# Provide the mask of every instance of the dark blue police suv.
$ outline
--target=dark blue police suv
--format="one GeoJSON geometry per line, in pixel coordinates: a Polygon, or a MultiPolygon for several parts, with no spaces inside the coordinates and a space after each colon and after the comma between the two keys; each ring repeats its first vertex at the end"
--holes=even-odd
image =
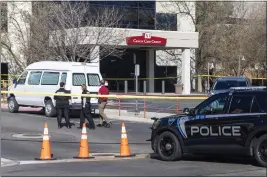
{"type": "Polygon", "coordinates": [[[162,160],[169,161],[178,160],[182,158],[184,154],[223,155],[254,157],[260,165],[266,167],[267,165],[267,96],[266,87],[240,87],[238,88],[232,88],[228,91],[223,93],[219,93],[210,97],[192,109],[185,108],[183,114],[170,116],[162,118],[152,118],[154,122],[151,128],[152,132],[150,142],[151,140],[151,146],[154,151],[162,160]]]}

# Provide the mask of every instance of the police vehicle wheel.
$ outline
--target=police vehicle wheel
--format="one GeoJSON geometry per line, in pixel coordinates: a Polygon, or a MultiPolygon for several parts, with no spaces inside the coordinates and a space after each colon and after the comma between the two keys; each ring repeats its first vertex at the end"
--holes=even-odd
{"type": "Polygon", "coordinates": [[[152,141],[152,148],[155,154],[159,154],[157,152],[157,145],[159,137],[159,135],[156,135],[152,141]]]}
{"type": "Polygon", "coordinates": [[[259,164],[260,165],[264,167],[267,167],[267,135],[264,135],[262,136],[256,140],[255,145],[253,151],[254,149],[254,156],[256,160],[259,164]]]}
{"type": "Polygon", "coordinates": [[[52,100],[49,100],[45,102],[45,106],[44,111],[46,116],[48,117],[52,117],[56,116],[56,110],[53,104],[52,100]]]}
{"type": "Polygon", "coordinates": [[[182,151],[180,143],[176,136],[172,133],[168,131],[166,131],[159,135],[159,138],[158,138],[156,151],[160,158],[165,161],[169,161],[180,160],[182,157],[182,151]]]}
{"type": "Polygon", "coordinates": [[[8,101],[8,106],[9,112],[13,113],[17,113],[19,109],[19,106],[15,98],[16,97],[11,97],[8,101]]]}

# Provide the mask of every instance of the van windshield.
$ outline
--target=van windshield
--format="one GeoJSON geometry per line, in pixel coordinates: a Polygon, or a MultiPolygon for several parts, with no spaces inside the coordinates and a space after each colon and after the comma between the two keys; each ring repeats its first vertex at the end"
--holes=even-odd
{"type": "Polygon", "coordinates": [[[242,80],[238,81],[228,80],[223,81],[221,80],[222,81],[217,81],[214,87],[214,90],[227,90],[231,88],[232,87],[245,87],[247,86],[247,82],[244,80],[240,81],[242,80]]]}

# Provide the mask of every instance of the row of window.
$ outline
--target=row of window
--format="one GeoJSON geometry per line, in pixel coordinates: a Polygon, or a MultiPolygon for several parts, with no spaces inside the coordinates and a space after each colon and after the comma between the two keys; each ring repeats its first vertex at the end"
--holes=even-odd
{"type": "Polygon", "coordinates": [[[89,3],[92,5],[109,6],[126,7],[130,7],[134,8],[132,7],[138,8],[136,7],[146,8],[150,8],[155,9],[156,3],[155,1],[90,1],[89,3]]]}
{"type": "Polygon", "coordinates": [[[234,95],[232,98],[231,103],[229,107],[229,111],[225,110],[226,108],[226,104],[228,99],[228,95],[226,95],[222,97],[218,97],[217,99],[213,100],[207,104],[203,104],[204,107],[200,106],[199,108],[200,114],[204,114],[211,109],[214,111],[212,111],[213,113],[211,114],[222,114],[228,112],[233,114],[236,113],[263,113],[267,111],[265,106],[267,103],[266,99],[260,95],[253,96],[251,95],[234,95]]]}
{"type": "MultiPolygon", "coordinates": [[[[61,77],[59,81],[60,73],[58,72],[49,72],[35,71],[31,71],[28,78],[28,85],[58,85],[60,80],[60,82],[62,82],[66,83],[67,73],[63,72],[61,75],[61,77]]],[[[73,77],[72,84],[74,86],[81,86],[82,84],[86,84],[86,79],[85,74],[81,73],[73,73],[73,77]]],[[[87,74],[88,87],[89,86],[99,86],[100,84],[100,79],[98,74],[87,74]]],[[[29,72],[24,72],[16,84],[23,85],[25,84],[28,73],[29,72]]]]}

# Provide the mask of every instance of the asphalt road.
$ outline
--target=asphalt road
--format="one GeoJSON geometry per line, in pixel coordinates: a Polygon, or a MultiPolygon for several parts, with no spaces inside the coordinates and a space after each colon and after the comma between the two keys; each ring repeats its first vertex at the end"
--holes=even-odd
{"type": "MultiPolygon", "coordinates": [[[[31,160],[37,157],[39,158],[42,139],[24,139],[12,137],[15,134],[19,134],[42,135],[45,120],[48,124],[52,152],[58,159],[71,158],[78,154],[79,144],[81,135],[81,131],[75,127],[68,129],[64,127],[58,130],[55,118],[47,118],[41,115],[17,113],[19,114],[12,114],[5,112],[1,112],[1,122],[2,158],[5,158],[13,160],[31,160]]],[[[119,153],[120,149],[121,125],[121,121],[113,121],[112,127],[110,129],[106,128],[97,128],[94,130],[88,130],[88,137],[90,152],[93,153],[119,153]]],[[[149,143],[145,140],[150,138],[150,133],[149,124],[134,123],[125,121],[128,138],[132,152],[137,153],[147,153],[151,152],[149,143]]],[[[76,124],[77,127],[79,123],[79,119],[72,119],[76,124]]],[[[97,120],[94,122],[98,123],[97,120]]]]}
{"type": "MultiPolygon", "coordinates": [[[[250,175],[266,176],[266,169],[254,165],[254,161],[249,159],[238,159],[226,157],[222,159],[203,157],[192,157],[188,156],[184,160],[175,162],[163,162],[152,157],[136,159],[91,161],[83,162],[53,163],[7,166],[1,168],[1,175],[14,175],[18,176],[22,175],[51,176],[68,176],[72,175],[79,176],[93,176],[98,175],[103,176],[107,175],[118,176],[136,176],[152,175],[159,176],[196,175],[200,176],[217,175],[221,175],[225,176],[230,175],[250,175]]],[[[37,114],[22,113],[12,114],[5,112],[1,112],[1,157],[15,161],[31,161],[40,155],[41,143],[42,139],[23,139],[12,137],[15,134],[38,134],[42,135],[45,120],[48,124],[52,152],[57,159],[71,159],[78,153],[81,130],[74,128],[68,130],[65,126],[61,129],[57,129],[55,118],[47,118],[37,114]]],[[[98,128],[95,130],[88,130],[88,137],[90,153],[119,153],[120,145],[121,121],[114,121],[112,128],[98,128]]],[[[150,135],[149,124],[142,123],[126,122],[126,128],[130,146],[131,152],[137,154],[141,153],[148,154],[152,153],[149,142],[146,142],[150,135]]],[[[77,126],[79,119],[72,119],[77,126]]]]}

